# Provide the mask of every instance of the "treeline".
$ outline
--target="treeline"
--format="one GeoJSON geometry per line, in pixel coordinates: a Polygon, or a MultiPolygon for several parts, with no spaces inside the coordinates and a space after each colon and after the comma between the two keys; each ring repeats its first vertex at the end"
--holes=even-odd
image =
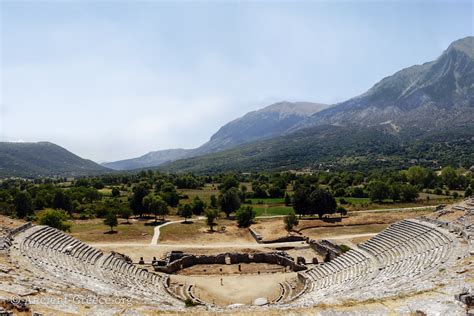
{"type": "Polygon", "coordinates": [[[321,171],[312,174],[278,173],[224,174],[198,176],[191,174],[167,174],[152,170],[139,172],[135,174],[111,175],[77,179],[71,182],[66,179],[37,179],[33,181],[17,179],[1,180],[0,185],[0,212],[5,215],[33,219],[36,210],[51,209],[61,209],[74,218],[85,219],[96,217],[105,218],[111,212],[127,220],[132,216],[142,216],[149,214],[163,218],[170,213],[170,209],[174,209],[185,218],[206,213],[207,210],[217,210],[225,213],[227,217],[241,209],[243,204],[252,204],[250,199],[283,198],[286,205],[292,205],[297,214],[321,214],[338,210],[333,197],[339,198],[340,204],[347,204],[349,198],[368,198],[375,202],[414,202],[421,192],[457,197],[459,191],[463,195],[471,195],[474,184],[473,172],[460,168],[446,167],[440,170],[434,170],[418,166],[414,166],[404,170],[376,170],[368,173],[343,171],[339,172],[321,171]],[[179,189],[202,189],[205,185],[214,187],[220,191],[208,199],[198,196],[190,199],[179,189]]]}

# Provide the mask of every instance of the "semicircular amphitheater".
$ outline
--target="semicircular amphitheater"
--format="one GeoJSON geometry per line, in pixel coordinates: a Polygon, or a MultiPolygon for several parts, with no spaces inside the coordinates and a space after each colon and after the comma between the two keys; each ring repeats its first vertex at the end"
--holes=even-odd
{"type": "MultiPolygon", "coordinates": [[[[474,207],[465,209],[462,215],[451,221],[444,221],[439,219],[446,210],[435,212],[428,217],[404,220],[393,224],[372,238],[326,263],[316,264],[296,274],[300,287],[291,282],[280,282],[280,295],[262,306],[235,304],[228,306],[220,306],[194,293],[191,285],[178,289],[170,283],[170,274],[147,270],[130,262],[127,257],[113,252],[103,252],[51,227],[26,225],[4,235],[2,247],[9,257],[2,265],[7,266],[10,262],[10,283],[2,283],[2,288],[25,296],[34,295],[39,297],[54,296],[64,298],[70,296],[110,298],[115,304],[101,306],[102,310],[94,309],[94,314],[124,311],[132,306],[148,306],[144,313],[154,310],[169,311],[239,311],[278,311],[295,309],[299,310],[337,307],[344,308],[370,305],[378,300],[405,300],[407,309],[396,310],[402,312],[412,312],[410,305],[441,313],[460,314],[468,308],[459,297],[468,292],[473,280],[472,270],[474,207]],[[184,303],[187,298],[198,305],[189,310],[184,303]],[[439,293],[434,296],[424,296],[424,293],[439,293]],[[451,302],[442,309],[447,300],[451,302]]],[[[60,307],[61,311],[82,314],[81,307],[72,300],[60,307]]],[[[472,305],[472,289],[469,295],[472,305]]],[[[244,258],[255,258],[252,254],[244,258]]]]}

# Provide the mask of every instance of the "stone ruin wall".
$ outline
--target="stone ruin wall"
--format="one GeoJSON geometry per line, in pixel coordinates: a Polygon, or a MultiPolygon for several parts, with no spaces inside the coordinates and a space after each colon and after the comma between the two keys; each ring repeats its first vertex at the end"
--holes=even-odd
{"type": "Polygon", "coordinates": [[[224,253],[226,254],[212,255],[186,255],[179,259],[171,262],[165,266],[154,265],[155,271],[167,273],[173,273],[182,269],[190,267],[194,265],[203,264],[226,264],[226,258],[229,257],[231,264],[248,263],[260,263],[277,264],[282,266],[289,267],[296,272],[306,270],[306,266],[297,264],[291,257],[287,257],[276,253],[257,253],[253,254],[235,253],[224,253]]]}
{"type": "Polygon", "coordinates": [[[341,249],[335,244],[334,244],[327,240],[323,240],[319,241],[311,239],[307,241],[311,248],[312,248],[321,255],[324,256],[329,252],[329,253],[331,260],[333,259],[342,253],[341,249]]]}

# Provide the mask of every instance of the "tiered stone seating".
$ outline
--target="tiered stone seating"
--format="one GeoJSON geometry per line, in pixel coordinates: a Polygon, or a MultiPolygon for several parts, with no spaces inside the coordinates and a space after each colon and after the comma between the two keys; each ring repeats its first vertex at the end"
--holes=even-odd
{"type": "Polygon", "coordinates": [[[36,226],[19,235],[17,247],[21,254],[30,260],[32,264],[58,278],[63,279],[66,274],[68,283],[92,290],[102,294],[106,294],[146,298],[169,305],[174,304],[179,304],[164,288],[163,280],[159,275],[137,267],[110,253],[106,255],[101,251],[82,242],[56,229],[46,226],[36,226]]]}
{"type": "Polygon", "coordinates": [[[282,303],[291,301],[293,298],[297,293],[295,293],[295,285],[287,281],[280,283],[280,294],[276,300],[275,299],[274,303],[282,303]]]}
{"type": "Polygon", "coordinates": [[[321,264],[301,274],[312,281],[312,287],[305,296],[311,295],[321,297],[330,293],[347,292],[358,290],[370,291],[382,288],[395,288],[404,284],[411,283],[415,278],[419,278],[440,266],[450,257],[453,247],[454,240],[438,228],[433,225],[415,220],[405,220],[392,225],[371,239],[359,245],[359,249],[353,249],[327,263],[321,264]]]}

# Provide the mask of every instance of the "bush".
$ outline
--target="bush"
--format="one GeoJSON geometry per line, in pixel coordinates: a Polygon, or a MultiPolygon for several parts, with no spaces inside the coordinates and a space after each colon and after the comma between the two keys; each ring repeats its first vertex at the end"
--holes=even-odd
{"type": "Polygon", "coordinates": [[[198,305],[198,303],[197,303],[191,299],[189,298],[188,297],[185,301],[185,306],[188,307],[193,307],[198,305]]]}
{"type": "Polygon", "coordinates": [[[343,216],[346,216],[348,212],[347,211],[343,206],[338,206],[336,210],[336,213],[340,214],[341,218],[343,216]]]}
{"type": "Polygon", "coordinates": [[[295,213],[293,212],[291,212],[291,213],[284,217],[283,219],[285,227],[288,233],[296,226],[298,226],[299,222],[299,220],[295,213]]]}
{"type": "Polygon", "coordinates": [[[342,245],[339,245],[339,247],[344,254],[346,252],[352,249],[348,246],[344,244],[340,244],[342,245]]]}
{"type": "Polygon", "coordinates": [[[79,213],[79,219],[84,220],[90,219],[94,218],[94,214],[88,209],[85,210],[79,213]]]}
{"type": "Polygon", "coordinates": [[[39,224],[41,225],[45,225],[64,231],[70,231],[71,224],[67,222],[68,216],[64,211],[60,210],[47,210],[40,215],[39,220],[39,224]]]}
{"type": "Polygon", "coordinates": [[[251,226],[256,215],[256,213],[251,206],[246,206],[246,207],[239,209],[236,214],[238,225],[240,227],[247,227],[251,226]]]}

